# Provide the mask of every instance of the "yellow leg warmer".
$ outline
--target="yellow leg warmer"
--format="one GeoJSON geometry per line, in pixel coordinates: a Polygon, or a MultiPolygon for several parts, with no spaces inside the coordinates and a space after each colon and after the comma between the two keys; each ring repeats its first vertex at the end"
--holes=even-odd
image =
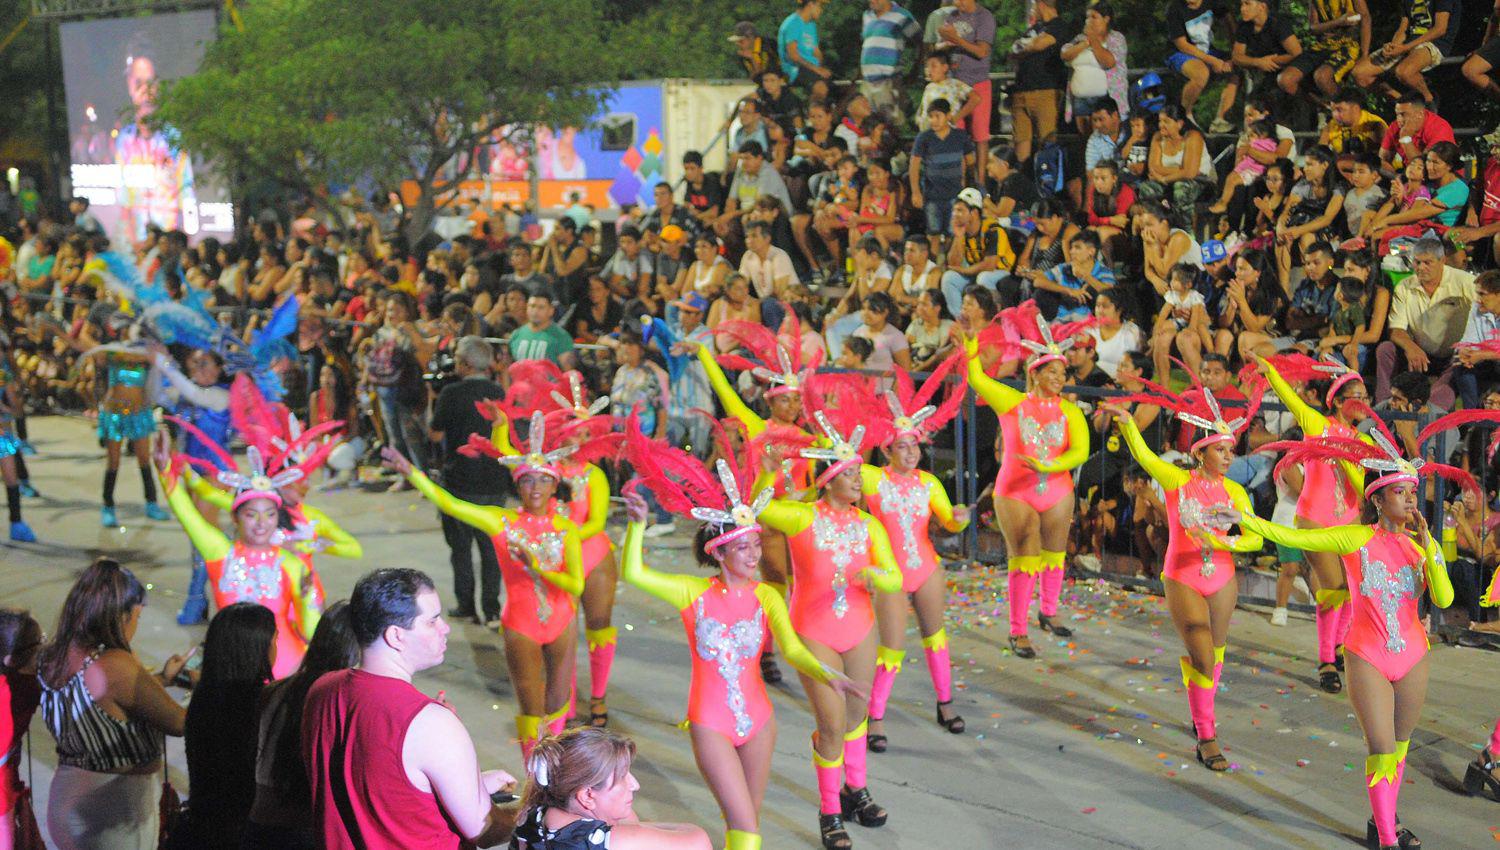
{"type": "Polygon", "coordinates": [[[1326,612],[1335,610],[1349,601],[1350,595],[1348,589],[1320,589],[1315,594],[1315,599],[1319,608],[1326,612]]]}
{"type": "Polygon", "coordinates": [[[1041,572],[1044,568],[1041,556],[1037,555],[1010,557],[1007,568],[1011,571],[1033,574],[1041,572]]]}
{"type": "Polygon", "coordinates": [[[1180,656],[1180,663],[1183,685],[1193,684],[1205,689],[1211,689],[1215,686],[1212,677],[1195,669],[1188,656],[1180,656]]]}
{"type": "Polygon", "coordinates": [[[817,752],[814,748],[813,755],[813,761],[816,767],[823,768],[838,768],[843,766],[844,762],[844,757],[841,750],[839,754],[835,759],[829,760],[824,760],[817,752]]]}
{"type": "Polygon", "coordinates": [[[1367,757],[1365,771],[1368,778],[1368,785],[1372,788],[1381,781],[1395,782],[1396,773],[1400,760],[1395,752],[1384,754],[1372,754],[1367,757]]]}
{"type": "Polygon", "coordinates": [[[1058,551],[1041,550],[1039,557],[1042,569],[1061,569],[1065,566],[1066,556],[1066,552],[1058,551]]]}
{"type": "Polygon", "coordinates": [[[844,736],[844,741],[852,741],[862,739],[867,735],[868,716],[854,729],[847,732],[844,736]]]}
{"type": "Polygon", "coordinates": [[[877,645],[877,667],[898,673],[902,670],[905,654],[904,650],[890,648],[882,645],[877,645]]]}
{"type": "Polygon", "coordinates": [[[925,649],[936,651],[940,651],[947,648],[948,644],[948,640],[946,634],[946,629],[940,629],[931,635],[922,639],[922,644],[925,649]]]}
{"type": "Polygon", "coordinates": [[[515,721],[518,738],[521,742],[532,741],[539,739],[543,718],[531,715],[517,715],[515,721]]]}
{"type": "Polygon", "coordinates": [[[1214,647],[1214,659],[1216,664],[1222,665],[1224,661],[1227,645],[1221,646],[1214,647]]]}
{"type": "Polygon", "coordinates": [[[759,834],[731,829],[726,832],[725,843],[725,850],[760,850],[763,841],[759,834]]]}

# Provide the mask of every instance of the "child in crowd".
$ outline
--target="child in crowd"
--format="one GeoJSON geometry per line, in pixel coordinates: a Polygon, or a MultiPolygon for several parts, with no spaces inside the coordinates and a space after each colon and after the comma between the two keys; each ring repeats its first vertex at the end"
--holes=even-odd
{"type": "Polygon", "coordinates": [[[927,56],[924,67],[927,81],[916,118],[918,131],[929,129],[928,107],[938,99],[945,100],[957,110],[951,118],[956,123],[962,123],[974,108],[978,99],[970,85],[951,76],[952,54],[946,50],[936,50],[927,56]]]}
{"type": "Polygon", "coordinates": [[[1318,354],[1339,352],[1366,323],[1366,292],[1364,284],[1356,278],[1344,277],[1339,280],[1335,293],[1336,308],[1318,344],[1318,354]]]}
{"type": "MultiPolygon", "coordinates": [[[[1209,211],[1216,214],[1226,212],[1233,196],[1242,186],[1247,186],[1266,172],[1266,166],[1251,156],[1247,152],[1235,166],[1233,171],[1225,178],[1223,190],[1219,201],[1209,207],[1209,211]]],[[[1274,120],[1266,117],[1250,123],[1248,134],[1250,149],[1269,154],[1275,151],[1278,143],[1275,136],[1276,126],[1274,120]]]]}
{"type": "Polygon", "coordinates": [[[1212,334],[1204,296],[1196,287],[1198,268],[1185,263],[1179,263],[1170,270],[1163,306],[1156,316],[1152,338],[1153,365],[1158,376],[1170,375],[1170,354],[1173,340],[1184,330],[1194,331],[1199,338],[1202,352],[1212,351],[1212,334]]]}
{"type": "Polygon", "coordinates": [[[1380,209],[1386,200],[1386,191],[1379,185],[1380,171],[1379,160],[1375,155],[1363,152],[1353,156],[1348,169],[1348,178],[1352,188],[1345,194],[1344,211],[1349,234],[1359,234],[1364,232],[1366,223],[1376,211],[1380,209]]]}
{"type": "Polygon", "coordinates": [[[852,336],[844,341],[843,348],[835,364],[838,368],[849,369],[861,369],[866,368],[866,363],[875,350],[872,342],[864,337],[852,336]]]}

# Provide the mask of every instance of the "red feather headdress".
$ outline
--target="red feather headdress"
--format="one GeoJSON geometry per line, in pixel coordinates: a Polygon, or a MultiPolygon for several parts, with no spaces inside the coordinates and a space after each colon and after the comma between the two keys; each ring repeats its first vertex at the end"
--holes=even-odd
{"type": "MultiPolygon", "coordinates": [[[[901,435],[911,434],[920,442],[926,442],[956,416],[963,403],[967,386],[967,376],[959,371],[957,386],[949,388],[943,401],[935,406],[930,403],[949,377],[966,359],[964,352],[959,351],[942,361],[918,389],[907,372],[900,369],[895,370],[895,387],[884,393],[886,405],[890,412],[888,423],[882,423],[889,435],[879,441],[881,445],[888,445],[901,435]]],[[[883,419],[883,413],[878,405],[871,412],[883,419]]]]}
{"type": "Polygon", "coordinates": [[[741,371],[749,371],[757,378],[771,386],[766,392],[767,396],[791,392],[800,392],[806,381],[821,363],[821,353],[815,354],[804,363],[800,339],[800,324],[792,314],[782,326],[782,333],[776,334],[760,323],[738,320],[722,321],[714,333],[730,337],[749,354],[750,358],[736,354],[719,355],[718,361],[723,367],[741,371]]]}
{"type": "Polygon", "coordinates": [[[256,448],[265,459],[267,469],[273,473],[283,470],[298,469],[304,479],[309,478],[322,465],[341,442],[344,423],[340,420],[326,422],[304,431],[301,421],[284,405],[268,401],[248,374],[242,373],[234,379],[230,389],[230,410],[232,424],[250,446],[256,448]]]}
{"type": "Polygon", "coordinates": [[[735,463],[733,453],[726,450],[716,464],[717,478],[695,457],[664,442],[647,438],[641,430],[637,419],[632,418],[627,425],[625,436],[625,453],[638,477],[626,485],[627,492],[644,485],[655,495],[659,504],[672,513],[714,524],[725,530],[705,544],[706,550],[711,550],[751,532],[761,531],[757,518],[774,496],[769,488],[751,499],[754,474],[748,474],[735,463]]]}

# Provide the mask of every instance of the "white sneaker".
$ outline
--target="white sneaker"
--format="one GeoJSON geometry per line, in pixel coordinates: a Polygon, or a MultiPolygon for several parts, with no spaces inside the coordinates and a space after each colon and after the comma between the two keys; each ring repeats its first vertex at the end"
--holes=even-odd
{"type": "Polygon", "coordinates": [[[1287,625],[1288,617],[1288,610],[1284,607],[1276,607],[1271,614],[1269,621],[1271,625],[1280,627],[1287,625]]]}
{"type": "Polygon", "coordinates": [[[676,526],[674,521],[669,521],[666,523],[654,524],[647,528],[644,533],[645,537],[655,538],[672,534],[676,532],[676,526]]]}

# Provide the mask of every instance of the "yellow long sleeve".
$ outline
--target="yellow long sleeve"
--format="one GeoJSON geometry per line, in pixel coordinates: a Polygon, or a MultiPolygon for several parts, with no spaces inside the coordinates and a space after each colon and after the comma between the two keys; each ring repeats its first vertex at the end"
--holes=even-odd
{"type": "Polygon", "coordinates": [[[739,421],[745,426],[751,439],[757,436],[767,427],[767,423],[752,411],[742,400],[715,359],[710,345],[702,345],[697,352],[697,356],[707,375],[711,386],[727,414],[739,421]]]}
{"type": "Polygon", "coordinates": [[[1025,394],[1001,382],[995,380],[984,372],[983,366],[978,357],[978,341],[970,337],[966,342],[967,368],[970,385],[981,398],[999,415],[1003,415],[1024,400],[1025,394]]]}
{"type": "Polygon", "coordinates": [[[1167,491],[1176,490],[1187,483],[1191,476],[1189,472],[1163,460],[1147,445],[1133,418],[1127,417],[1117,420],[1122,435],[1131,454],[1140,466],[1167,491]]]}
{"type": "Polygon", "coordinates": [[[575,525],[564,517],[558,516],[553,518],[554,528],[564,532],[564,550],[563,555],[564,569],[560,571],[555,570],[537,571],[538,575],[545,581],[575,597],[581,596],[584,588],[585,578],[581,560],[581,542],[575,525]]]}
{"type": "Polygon", "coordinates": [[[503,530],[507,513],[502,509],[491,506],[476,505],[457,498],[433,482],[421,470],[414,469],[408,474],[408,479],[418,491],[442,512],[481,531],[491,538],[499,535],[503,530]]]}
{"type": "Polygon", "coordinates": [[[1064,400],[1060,404],[1068,428],[1069,444],[1067,450],[1051,461],[1038,463],[1039,471],[1051,474],[1067,472],[1081,465],[1087,460],[1089,453],[1089,430],[1087,421],[1078,407],[1071,402],[1064,400]]]}
{"type": "MultiPolygon", "coordinates": [[[[1264,545],[1264,536],[1241,522],[1241,533],[1228,547],[1230,551],[1247,553],[1260,551],[1264,545]]],[[[1223,482],[1223,486],[1237,509],[1241,512],[1242,516],[1254,516],[1254,507],[1248,495],[1241,485],[1226,478],[1223,482]]]]}
{"type": "Polygon", "coordinates": [[[929,495],[929,508],[933,517],[937,518],[941,526],[950,533],[956,533],[967,527],[968,522],[955,522],[953,506],[942,484],[932,473],[920,470],[919,475],[927,488],[929,495]]]}
{"type": "Polygon", "coordinates": [[[1272,388],[1287,410],[1293,414],[1295,420],[1306,438],[1321,436],[1327,428],[1328,422],[1326,417],[1306,403],[1269,362],[1263,362],[1262,371],[1272,388]]]}
{"type": "Polygon", "coordinates": [[[289,584],[291,596],[290,605],[293,622],[298,632],[305,641],[310,641],[321,617],[324,602],[319,595],[317,582],[311,581],[304,582],[308,577],[307,567],[302,561],[289,551],[281,549],[281,566],[289,584]]]}
{"type": "Polygon", "coordinates": [[[898,593],[902,586],[902,576],[887,534],[881,523],[868,514],[860,511],[869,532],[872,565],[863,571],[869,576],[876,591],[883,593],[898,593]]]}
{"type": "Polygon", "coordinates": [[[206,562],[220,561],[228,555],[232,542],[219,528],[206,520],[196,508],[186,487],[182,486],[180,480],[162,479],[168,505],[188,535],[193,545],[206,562]]]}
{"type": "Polygon", "coordinates": [[[231,509],[234,495],[227,490],[218,486],[189,467],[184,470],[184,478],[193,496],[201,501],[226,511],[231,509]]]}
{"type": "Polygon", "coordinates": [[[1454,599],[1454,593],[1448,572],[1446,562],[1441,552],[1441,544],[1428,532],[1423,550],[1429,597],[1434,605],[1441,609],[1449,608],[1454,599]]]}
{"type": "Polygon", "coordinates": [[[622,546],[621,575],[626,582],[668,603],[676,610],[680,611],[691,605],[694,600],[709,588],[709,580],[700,577],[662,572],[651,568],[644,563],[642,552],[644,525],[637,523],[629,523],[622,546]]]}
{"type": "MultiPolygon", "coordinates": [[[[1310,551],[1329,552],[1341,555],[1352,553],[1369,542],[1374,535],[1373,527],[1365,525],[1348,525],[1323,528],[1297,529],[1264,520],[1250,513],[1243,513],[1240,522],[1242,529],[1262,536],[1284,546],[1310,551]]],[[[1230,548],[1217,544],[1215,548],[1230,548]]]]}
{"type": "Polygon", "coordinates": [[[600,533],[604,532],[608,518],[610,494],[608,478],[598,466],[592,464],[588,466],[589,506],[588,520],[577,528],[581,539],[589,539],[600,533]]]}
{"type": "Polygon", "coordinates": [[[808,528],[813,522],[815,515],[814,503],[809,503],[784,499],[773,499],[759,517],[760,523],[788,536],[794,535],[808,528]]]}
{"type": "Polygon", "coordinates": [[[331,556],[352,559],[358,559],[363,557],[362,545],[351,535],[332,520],[323,512],[317,508],[304,502],[301,507],[306,518],[314,523],[317,536],[329,542],[321,551],[331,556]]]}
{"type": "Polygon", "coordinates": [[[776,643],[780,647],[787,662],[800,672],[823,683],[829,682],[833,675],[805,646],[792,627],[785,603],[777,591],[765,584],[757,584],[755,593],[766,615],[768,626],[776,643]]]}

